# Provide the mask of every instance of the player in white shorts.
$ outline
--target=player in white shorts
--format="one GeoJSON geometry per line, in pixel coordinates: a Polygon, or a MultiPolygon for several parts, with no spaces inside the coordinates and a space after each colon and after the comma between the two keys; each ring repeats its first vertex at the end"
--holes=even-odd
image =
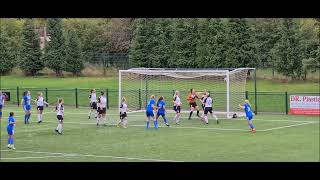
{"type": "Polygon", "coordinates": [[[88,116],[88,119],[92,118],[91,117],[92,110],[94,113],[96,119],[97,117],[97,103],[96,90],[94,89],[92,89],[89,95],[90,109],[88,116]]]}
{"type": "Polygon", "coordinates": [[[43,114],[44,104],[49,105],[45,100],[44,102],[43,94],[42,92],[38,92],[38,96],[36,100],[37,105],[38,117],[38,123],[41,123],[43,119],[43,114]]]}
{"type": "Polygon", "coordinates": [[[100,121],[103,125],[107,125],[105,124],[106,118],[106,105],[107,101],[105,95],[105,94],[102,90],[101,95],[98,99],[98,111],[97,122],[97,126],[101,125],[100,124],[100,121]]]}
{"type": "Polygon", "coordinates": [[[127,112],[128,108],[125,97],[123,97],[121,102],[120,109],[120,120],[118,124],[119,127],[120,125],[124,128],[127,128],[127,112]]]}

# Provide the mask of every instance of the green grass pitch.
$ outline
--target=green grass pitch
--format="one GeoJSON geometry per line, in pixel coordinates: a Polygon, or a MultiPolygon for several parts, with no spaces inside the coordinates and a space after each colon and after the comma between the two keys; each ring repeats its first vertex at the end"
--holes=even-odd
{"type": "Polygon", "coordinates": [[[257,133],[250,133],[245,118],[227,119],[219,114],[220,124],[216,124],[214,120],[209,120],[209,125],[204,125],[194,116],[192,120],[187,120],[187,114],[182,114],[181,125],[174,125],[171,120],[174,114],[169,112],[167,115],[171,124],[170,128],[164,126],[162,118],[160,121],[158,130],[154,130],[152,121],[150,130],[145,130],[145,117],[143,112],[137,113],[129,113],[128,117],[129,127],[125,129],[111,125],[118,122],[118,110],[107,110],[108,118],[106,127],[97,127],[94,119],[87,119],[88,109],[84,108],[75,109],[70,107],[65,107],[64,134],[56,135],[53,131],[57,124],[56,116],[52,107],[45,109],[44,122],[40,124],[37,123],[36,112],[33,108],[29,126],[23,123],[23,109],[12,106],[4,108],[1,126],[1,162],[15,162],[19,161],[28,162],[56,162],[74,162],[78,161],[91,162],[100,161],[104,162],[117,161],[123,162],[130,161],[188,161],[234,162],[259,161],[270,162],[285,161],[293,162],[302,161],[308,161],[319,162],[319,116],[263,115],[254,116],[254,123],[257,129],[257,133]],[[16,150],[7,149],[7,137],[6,126],[9,111],[15,111],[17,123],[15,130],[15,144],[16,150]]]}

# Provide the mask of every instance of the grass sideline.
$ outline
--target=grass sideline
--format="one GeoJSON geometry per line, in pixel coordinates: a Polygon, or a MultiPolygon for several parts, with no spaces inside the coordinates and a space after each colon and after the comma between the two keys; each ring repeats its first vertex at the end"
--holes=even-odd
{"type": "Polygon", "coordinates": [[[182,114],[181,125],[173,125],[171,121],[173,114],[168,114],[172,127],[166,128],[161,118],[159,130],[150,129],[146,131],[144,113],[129,113],[129,129],[124,129],[113,126],[118,120],[118,112],[113,110],[106,111],[109,116],[108,121],[109,127],[97,127],[93,119],[87,120],[87,109],[66,109],[64,131],[64,135],[56,135],[53,131],[57,124],[55,114],[51,109],[45,109],[44,122],[39,125],[36,121],[36,114],[34,110],[29,125],[23,125],[23,112],[15,107],[5,107],[1,124],[1,162],[15,162],[19,161],[34,162],[68,162],[85,161],[83,162],[110,161],[124,162],[129,161],[153,161],[157,162],[166,161],[176,162],[181,161],[240,162],[252,161],[275,162],[283,161],[294,162],[308,161],[319,162],[319,118],[314,116],[256,115],[253,121],[258,131],[254,134],[249,132],[245,119],[241,118],[235,119],[225,119],[219,115],[221,122],[218,126],[212,119],[209,125],[203,125],[195,116],[191,121],[187,120],[187,114],[182,114]],[[15,142],[16,150],[7,150],[6,145],[7,136],[6,128],[8,111],[14,111],[18,122],[15,131],[15,142]]]}

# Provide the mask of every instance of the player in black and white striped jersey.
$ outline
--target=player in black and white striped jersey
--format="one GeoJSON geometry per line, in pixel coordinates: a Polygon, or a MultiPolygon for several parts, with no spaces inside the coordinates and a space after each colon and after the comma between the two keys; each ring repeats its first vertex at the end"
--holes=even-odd
{"type": "Polygon", "coordinates": [[[38,92],[38,96],[36,100],[37,105],[38,117],[38,123],[41,123],[43,119],[43,116],[44,104],[49,105],[45,100],[44,102],[43,94],[42,92],[38,92]]]}
{"type": "Polygon", "coordinates": [[[94,89],[92,89],[89,95],[90,109],[90,110],[88,114],[88,119],[92,118],[91,117],[92,111],[94,112],[95,118],[97,118],[97,103],[96,90],[94,89]]]}

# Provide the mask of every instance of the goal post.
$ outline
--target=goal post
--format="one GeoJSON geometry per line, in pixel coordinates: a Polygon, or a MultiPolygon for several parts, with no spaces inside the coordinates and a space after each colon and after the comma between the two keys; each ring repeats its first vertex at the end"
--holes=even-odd
{"type": "MultiPolygon", "coordinates": [[[[172,98],[175,91],[180,91],[180,98],[182,102],[182,111],[189,111],[189,104],[187,101],[187,97],[192,87],[198,92],[208,91],[213,99],[213,108],[215,113],[224,115],[228,118],[232,117],[232,114],[243,115],[243,111],[238,106],[238,104],[242,104],[245,98],[246,87],[248,72],[256,69],[254,68],[217,69],[177,69],[155,68],[134,68],[126,70],[119,70],[119,108],[120,106],[122,97],[126,97],[129,109],[133,111],[143,111],[147,102],[151,95],[155,95],[157,100],[162,95],[167,103],[167,110],[172,110],[172,98]]],[[[199,108],[201,107],[200,102],[197,101],[199,108]]]]}

